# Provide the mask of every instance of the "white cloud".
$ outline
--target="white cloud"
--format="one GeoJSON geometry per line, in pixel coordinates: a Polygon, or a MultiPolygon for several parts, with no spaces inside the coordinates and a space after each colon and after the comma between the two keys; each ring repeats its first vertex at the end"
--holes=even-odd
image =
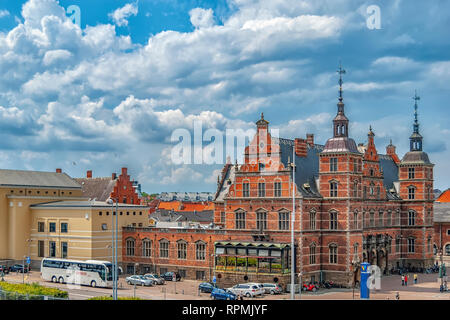
{"type": "Polygon", "coordinates": [[[117,9],[113,12],[109,14],[110,17],[114,22],[119,27],[128,25],[128,18],[131,16],[136,16],[138,13],[138,7],[137,3],[129,3],[122,7],[117,9]]]}
{"type": "Polygon", "coordinates": [[[0,10],[0,18],[2,18],[10,15],[9,11],[7,10],[0,10]]]}
{"type": "Polygon", "coordinates": [[[212,27],[214,24],[213,10],[211,9],[193,8],[195,9],[190,10],[189,14],[190,16],[190,20],[192,24],[195,28],[203,28],[212,27]]]}
{"type": "Polygon", "coordinates": [[[45,66],[49,66],[55,63],[56,62],[62,62],[72,57],[72,53],[66,50],[50,50],[45,53],[43,60],[43,62],[45,66]]]}

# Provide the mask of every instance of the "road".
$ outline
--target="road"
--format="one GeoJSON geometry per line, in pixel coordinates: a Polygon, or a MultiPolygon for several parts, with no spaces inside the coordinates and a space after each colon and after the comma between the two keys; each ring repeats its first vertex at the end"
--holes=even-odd
{"type": "MultiPolygon", "coordinates": [[[[400,300],[450,300],[450,292],[440,293],[437,278],[437,274],[419,274],[419,280],[418,284],[408,283],[407,287],[401,285],[401,281],[400,276],[386,276],[381,279],[381,290],[372,291],[370,295],[370,299],[394,300],[396,292],[399,292],[400,300]]],[[[118,297],[131,297],[136,296],[144,299],[155,300],[210,300],[209,294],[205,293],[199,294],[197,290],[198,284],[202,281],[189,280],[185,280],[178,282],[167,281],[165,285],[160,285],[149,287],[133,286],[126,284],[124,275],[119,280],[118,297]]],[[[33,271],[26,278],[25,283],[38,282],[45,286],[58,288],[69,292],[69,299],[76,300],[82,300],[97,296],[108,296],[112,294],[111,288],[93,288],[85,286],[78,286],[63,284],[59,284],[43,281],[38,271],[33,271]]],[[[351,289],[322,289],[314,293],[309,293],[296,294],[296,299],[309,299],[340,300],[359,299],[359,291],[355,290],[354,296],[351,289]]],[[[275,299],[286,300],[291,299],[289,294],[275,295],[277,296],[266,295],[262,298],[255,298],[255,301],[264,300],[271,300],[275,299]]],[[[22,274],[14,274],[5,275],[5,281],[18,283],[22,283],[22,274]]]]}

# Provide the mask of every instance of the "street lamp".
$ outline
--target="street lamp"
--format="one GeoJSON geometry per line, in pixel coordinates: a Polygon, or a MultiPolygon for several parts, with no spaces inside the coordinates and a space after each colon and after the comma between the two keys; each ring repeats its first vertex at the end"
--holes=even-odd
{"type": "Polygon", "coordinates": [[[112,272],[113,280],[113,300],[117,300],[117,277],[118,273],[117,266],[117,249],[118,227],[118,216],[117,214],[118,200],[115,198],[110,197],[106,202],[107,204],[111,205],[112,221],[112,255],[113,253],[112,262],[113,268],[112,272]],[[113,209],[114,203],[115,201],[116,207],[115,214],[113,214],[113,209]],[[115,217],[115,227],[114,224],[114,215],[115,217]]]}

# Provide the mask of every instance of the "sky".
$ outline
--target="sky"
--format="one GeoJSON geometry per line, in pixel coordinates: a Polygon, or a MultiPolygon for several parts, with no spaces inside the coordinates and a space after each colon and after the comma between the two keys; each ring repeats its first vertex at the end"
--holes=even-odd
{"type": "Polygon", "coordinates": [[[415,89],[421,98],[419,105],[420,132],[424,137],[424,148],[435,165],[435,188],[450,188],[450,2],[443,0],[428,1],[396,0],[203,0],[131,0],[0,0],[0,168],[7,169],[50,171],[60,168],[72,177],[82,177],[91,169],[94,176],[108,176],[126,166],[132,178],[139,181],[146,192],[181,191],[204,191],[215,192],[217,177],[223,164],[176,164],[171,159],[172,148],[171,135],[177,128],[193,132],[194,121],[202,121],[205,130],[254,129],[262,111],[273,129],[279,129],[281,137],[293,139],[314,132],[316,143],[323,144],[332,136],[332,121],[337,109],[339,60],[345,70],[343,90],[346,116],[350,119],[349,135],[358,143],[366,143],[368,130],[372,126],[378,151],[383,154],[391,138],[401,159],[409,149],[409,137],[412,131],[415,89]],[[72,5],[79,7],[79,17],[69,9],[72,5]],[[375,5],[379,10],[379,17],[370,8],[375,5]]]}

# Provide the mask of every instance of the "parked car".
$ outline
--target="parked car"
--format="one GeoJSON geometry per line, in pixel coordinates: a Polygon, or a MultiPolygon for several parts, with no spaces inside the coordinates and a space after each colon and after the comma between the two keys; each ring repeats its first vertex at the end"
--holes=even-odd
{"type": "Polygon", "coordinates": [[[134,284],[138,285],[147,286],[152,286],[153,284],[153,280],[145,278],[144,276],[140,275],[133,275],[126,278],[126,282],[130,285],[134,285],[134,284]]]}
{"type": "Polygon", "coordinates": [[[272,294],[272,295],[276,294],[280,294],[284,291],[283,290],[280,284],[274,283],[264,283],[263,286],[265,293],[272,294]]]}
{"type": "Polygon", "coordinates": [[[176,280],[176,281],[180,281],[181,279],[181,277],[179,273],[171,272],[167,272],[161,275],[161,276],[164,280],[169,281],[173,281],[174,277],[175,274],[176,280]]]}
{"type": "Polygon", "coordinates": [[[0,265],[0,273],[8,274],[9,272],[9,268],[5,265],[0,265]]]}
{"type": "Polygon", "coordinates": [[[264,295],[264,289],[260,287],[256,284],[239,284],[232,287],[227,289],[237,295],[242,295],[248,297],[253,297],[259,295],[261,296],[264,295]]]}
{"type": "Polygon", "coordinates": [[[149,279],[153,280],[154,284],[161,285],[163,285],[165,282],[165,280],[161,277],[159,275],[153,274],[146,274],[143,276],[149,279]]]}
{"type": "Polygon", "coordinates": [[[9,269],[10,272],[18,272],[23,273],[23,272],[27,273],[29,271],[27,266],[23,267],[25,266],[21,264],[16,264],[12,266],[9,269]]]}
{"type": "Polygon", "coordinates": [[[237,298],[236,294],[228,290],[224,289],[214,288],[211,293],[211,298],[215,300],[237,300],[237,298]]]}
{"type": "Polygon", "coordinates": [[[202,282],[204,283],[200,283],[198,289],[201,291],[199,292],[210,293],[216,288],[216,285],[212,283],[206,282],[202,282]]]}

